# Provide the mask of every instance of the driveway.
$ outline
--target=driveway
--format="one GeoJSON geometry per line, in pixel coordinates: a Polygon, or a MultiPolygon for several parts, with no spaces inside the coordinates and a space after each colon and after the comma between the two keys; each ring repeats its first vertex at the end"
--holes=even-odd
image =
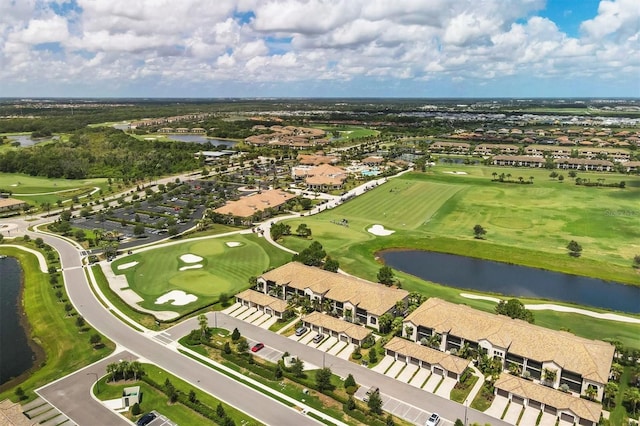
{"type": "Polygon", "coordinates": [[[379,364],[372,368],[372,370],[382,374],[384,374],[387,369],[395,362],[394,358],[390,356],[385,356],[379,364]]]}
{"type": "Polygon", "coordinates": [[[517,422],[519,418],[523,408],[523,405],[516,403],[512,401],[503,419],[503,420],[507,422],[515,425],[517,422]]]}
{"type": "Polygon", "coordinates": [[[541,419],[539,423],[539,426],[555,426],[557,418],[553,415],[545,412],[542,413],[541,419]]]}
{"type": "Polygon", "coordinates": [[[343,341],[338,341],[335,345],[328,350],[327,353],[332,355],[336,355],[343,349],[347,346],[348,346],[348,343],[343,341]]]}
{"type": "Polygon", "coordinates": [[[421,388],[422,388],[425,383],[425,382],[429,377],[431,373],[431,371],[427,369],[423,368],[420,368],[418,372],[415,375],[410,381],[409,384],[416,387],[421,388]]]}
{"type": "Polygon", "coordinates": [[[412,364],[407,364],[407,365],[403,371],[397,376],[397,380],[401,381],[405,383],[408,383],[409,381],[420,367],[418,365],[412,364]]]}
{"type": "Polygon", "coordinates": [[[509,401],[506,397],[496,395],[492,404],[484,413],[498,419],[501,419],[505,408],[509,401]]]}
{"type": "Polygon", "coordinates": [[[535,426],[540,410],[527,406],[521,419],[519,423],[520,426],[535,426]]]}
{"type": "Polygon", "coordinates": [[[435,393],[435,390],[443,379],[443,376],[433,373],[429,378],[426,383],[423,387],[423,389],[431,393],[435,393]]]}
{"type": "Polygon", "coordinates": [[[331,336],[321,343],[321,345],[317,347],[320,350],[326,352],[331,348],[337,343],[338,343],[338,339],[335,337],[331,336]]]}
{"type": "Polygon", "coordinates": [[[396,378],[396,377],[405,366],[406,368],[406,363],[401,361],[395,361],[385,373],[385,375],[390,376],[388,377],[396,378]]]}
{"type": "Polygon", "coordinates": [[[457,382],[456,380],[449,377],[444,377],[444,378],[442,382],[438,388],[435,393],[438,395],[448,399],[450,398],[451,391],[454,387],[457,382]]]}

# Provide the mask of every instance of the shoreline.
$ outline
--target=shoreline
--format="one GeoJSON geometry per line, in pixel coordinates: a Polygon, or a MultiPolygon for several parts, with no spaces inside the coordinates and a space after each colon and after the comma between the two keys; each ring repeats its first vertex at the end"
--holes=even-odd
{"type": "Polygon", "coordinates": [[[20,276],[18,296],[15,302],[16,306],[16,313],[18,316],[18,322],[25,334],[28,345],[32,352],[32,365],[26,370],[17,376],[15,376],[4,383],[0,384],[0,392],[3,392],[22,382],[36,370],[40,368],[46,361],[46,354],[44,350],[32,337],[32,329],[24,305],[25,279],[24,267],[19,258],[8,255],[8,257],[16,260],[20,269],[20,276]]]}

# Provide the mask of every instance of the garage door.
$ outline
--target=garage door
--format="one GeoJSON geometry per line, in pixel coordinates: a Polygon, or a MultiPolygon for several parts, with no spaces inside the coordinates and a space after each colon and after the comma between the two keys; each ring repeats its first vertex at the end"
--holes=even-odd
{"type": "Polygon", "coordinates": [[[523,398],[519,396],[513,395],[512,398],[512,402],[517,404],[524,405],[524,398],[523,398]]]}
{"type": "Polygon", "coordinates": [[[561,413],[560,418],[561,420],[566,421],[572,423],[574,423],[575,419],[574,416],[571,415],[566,413],[561,413]]]}
{"type": "Polygon", "coordinates": [[[409,361],[410,363],[415,365],[419,365],[419,360],[415,358],[411,357],[410,356],[409,361]]]}
{"type": "Polygon", "coordinates": [[[508,398],[509,394],[508,392],[502,389],[498,389],[497,391],[497,395],[503,397],[508,398]]]}
{"type": "Polygon", "coordinates": [[[433,373],[436,374],[443,376],[444,374],[444,370],[438,367],[434,367],[433,369],[433,373]]]}
{"type": "Polygon", "coordinates": [[[554,416],[557,415],[557,411],[556,408],[549,406],[545,406],[544,411],[546,413],[548,413],[554,415],[554,416]]]}
{"type": "Polygon", "coordinates": [[[406,357],[407,356],[398,354],[397,359],[398,361],[402,362],[406,362],[406,357]]]}
{"type": "Polygon", "coordinates": [[[449,378],[456,379],[457,381],[458,377],[457,374],[454,372],[448,372],[447,374],[449,378]]]}
{"type": "Polygon", "coordinates": [[[395,357],[395,352],[391,350],[387,349],[386,351],[386,355],[390,356],[395,357]]]}
{"type": "Polygon", "coordinates": [[[265,314],[272,315],[273,315],[273,311],[269,308],[265,308],[264,310],[265,314]]]}
{"type": "Polygon", "coordinates": [[[531,400],[530,398],[528,405],[532,408],[536,409],[540,409],[542,405],[541,403],[535,400],[531,400]]]}
{"type": "Polygon", "coordinates": [[[348,342],[349,339],[348,336],[344,335],[340,335],[340,340],[343,341],[348,342]]]}
{"type": "Polygon", "coordinates": [[[596,424],[591,421],[587,419],[580,418],[579,423],[580,425],[585,426],[593,426],[596,424]]]}

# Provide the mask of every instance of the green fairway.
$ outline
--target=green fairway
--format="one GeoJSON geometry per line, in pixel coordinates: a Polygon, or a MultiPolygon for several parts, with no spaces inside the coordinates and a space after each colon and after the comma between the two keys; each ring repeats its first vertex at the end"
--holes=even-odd
{"type": "Polygon", "coordinates": [[[77,180],[49,178],[12,173],[0,173],[0,189],[12,192],[12,197],[18,199],[23,200],[33,205],[37,205],[46,202],[54,204],[59,200],[67,200],[74,196],[79,196],[90,193],[96,187],[104,190],[107,186],[107,180],[102,178],[77,180]]]}
{"type": "Polygon", "coordinates": [[[329,134],[333,132],[338,132],[340,141],[344,140],[348,140],[371,136],[375,136],[379,134],[379,131],[357,126],[348,126],[340,125],[338,126],[313,126],[314,128],[318,128],[324,130],[329,134]]]}
{"type": "Polygon", "coordinates": [[[216,302],[221,293],[225,293],[230,296],[248,287],[248,277],[259,275],[269,267],[281,265],[290,259],[290,255],[283,254],[273,255],[272,250],[264,240],[254,235],[234,235],[226,237],[184,241],[178,244],[164,246],[121,258],[113,262],[112,267],[115,273],[126,275],[130,288],[145,300],[140,304],[147,309],[176,311],[182,314],[216,302]],[[173,290],[180,290],[190,295],[195,295],[198,299],[185,305],[173,305],[171,301],[166,303],[156,304],[156,299],[173,290]],[[119,270],[120,265],[131,264],[139,262],[134,266],[119,270]],[[198,257],[191,259],[180,258],[185,255],[193,255],[198,257]]]}

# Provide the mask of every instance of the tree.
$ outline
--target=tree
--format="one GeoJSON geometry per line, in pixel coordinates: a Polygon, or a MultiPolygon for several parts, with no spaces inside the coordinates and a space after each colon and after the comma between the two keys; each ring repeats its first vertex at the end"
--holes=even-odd
{"type": "Polygon", "coordinates": [[[144,374],[144,371],[142,365],[139,361],[132,361],[128,366],[128,370],[132,373],[134,377],[134,381],[137,381],[140,376],[141,378],[144,374]]]}
{"type": "Polygon", "coordinates": [[[394,280],[394,276],[392,268],[388,266],[382,266],[379,271],[377,275],[378,282],[389,286],[389,285],[393,284],[394,280]]]}
{"type": "Polygon", "coordinates": [[[227,306],[229,301],[229,296],[227,293],[223,292],[224,293],[220,293],[219,298],[220,299],[218,299],[222,306],[227,306]]]}
{"type": "Polygon", "coordinates": [[[554,383],[557,375],[557,370],[544,368],[543,371],[543,380],[548,383],[554,383]]]}
{"type": "Polygon", "coordinates": [[[346,388],[358,386],[352,374],[350,372],[344,382],[344,387],[346,388]]]}
{"type": "Polygon", "coordinates": [[[132,415],[136,416],[140,414],[141,414],[141,409],[138,402],[137,402],[132,406],[131,411],[132,415]]]}
{"type": "Polygon", "coordinates": [[[395,422],[391,414],[388,414],[386,418],[385,419],[385,425],[388,426],[395,426],[395,422]]]}
{"type": "Polygon", "coordinates": [[[21,387],[17,387],[19,388],[16,388],[15,393],[16,395],[21,401],[27,398],[26,394],[25,396],[25,392],[21,387]]]}
{"type": "Polygon", "coordinates": [[[474,233],[474,238],[479,239],[483,239],[483,238],[486,233],[486,231],[481,225],[477,224],[476,224],[473,229],[474,233]]]}
{"type": "Polygon", "coordinates": [[[245,352],[249,349],[249,345],[246,338],[240,338],[237,343],[236,347],[239,353],[245,352]]]}
{"type": "Polygon", "coordinates": [[[82,242],[86,240],[86,233],[85,231],[81,229],[77,229],[74,233],[74,237],[80,242],[82,242]]]}
{"type": "Polygon", "coordinates": [[[320,243],[314,240],[309,247],[296,254],[292,258],[292,260],[300,262],[308,266],[321,266],[326,256],[326,253],[320,243]]]}
{"type": "Polygon", "coordinates": [[[238,329],[239,328],[234,328],[233,333],[232,331],[231,337],[232,341],[236,342],[239,338],[240,340],[241,335],[238,329]]]}
{"type": "Polygon", "coordinates": [[[311,230],[306,224],[302,223],[297,227],[297,228],[296,232],[299,237],[305,238],[309,238],[312,234],[311,230]]]}
{"type": "Polygon", "coordinates": [[[372,393],[369,397],[367,404],[370,411],[375,414],[381,414],[382,412],[382,401],[380,395],[378,391],[372,393]]]}
{"type": "Polygon", "coordinates": [[[324,263],[323,269],[332,272],[337,272],[339,269],[339,263],[337,260],[330,258],[332,257],[327,257],[324,263]]]}
{"type": "Polygon", "coordinates": [[[197,403],[197,397],[195,392],[192,388],[189,392],[188,396],[188,400],[192,403],[197,403]]]}
{"type": "Polygon", "coordinates": [[[460,419],[456,419],[455,424],[454,422],[454,426],[465,426],[463,421],[460,419]]]}
{"type": "Polygon", "coordinates": [[[585,395],[588,399],[593,401],[597,395],[598,391],[594,386],[588,386],[586,390],[585,391],[585,395]]]}
{"type": "Polygon", "coordinates": [[[513,298],[507,301],[502,300],[497,304],[495,308],[495,313],[508,316],[511,318],[524,320],[530,323],[534,323],[534,317],[532,312],[526,309],[523,303],[517,299],[513,298]]]}
{"type": "Polygon", "coordinates": [[[295,377],[304,377],[304,362],[298,357],[296,357],[293,361],[291,368],[291,370],[295,377]]]}
{"type": "Polygon", "coordinates": [[[565,178],[563,174],[559,174],[558,176],[558,180],[559,182],[563,182],[565,178]]]}
{"type": "Polygon", "coordinates": [[[354,400],[352,395],[351,394],[348,398],[346,405],[346,409],[349,411],[355,410],[356,406],[355,400],[354,400]]]}
{"type": "Polygon", "coordinates": [[[567,246],[567,248],[569,251],[569,255],[572,257],[580,257],[582,250],[582,248],[580,244],[574,240],[571,240],[567,246]]]}
{"type": "Polygon", "coordinates": [[[80,328],[84,327],[85,323],[85,321],[83,317],[79,315],[78,315],[76,319],[76,325],[79,329],[80,328]]]}
{"type": "Polygon", "coordinates": [[[378,359],[377,354],[375,348],[372,348],[369,352],[369,362],[370,364],[374,364],[378,362],[378,359]]]}
{"type": "Polygon", "coordinates": [[[203,314],[199,314],[197,318],[201,335],[201,341],[208,341],[207,337],[209,329],[207,316],[203,314]]]}
{"type": "Polygon", "coordinates": [[[634,416],[636,415],[636,410],[639,403],[640,405],[640,389],[635,387],[631,387],[626,390],[624,396],[625,401],[632,407],[632,411],[634,416]]]}
{"type": "Polygon", "coordinates": [[[35,245],[39,248],[43,248],[44,246],[44,242],[42,238],[40,237],[36,237],[34,241],[35,245]]]}
{"type": "Polygon", "coordinates": [[[145,232],[145,228],[144,224],[140,223],[137,223],[134,227],[133,231],[134,235],[139,236],[143,235],[145,232]]]}
{"type": "Polygon", "coordinates": [[[634,256],[634,267],[639,268],[640,268],[640,254],[634,256]]]}
{"type": "Polygon", "coordinates": [[[57,290],[55,294],[57,299],[58,299],[59,302],[61,302],[63,297],[63,292],[61,290],[57,290]]]}
{"type": "Polygon", "coordinates": [[[327,390],[331,390],[335,387],[331,383],[331,379],[332,373],[330,369],[325,367],[321,369],[316,372],[316,384],[317,388],[321,393],[327,390]]]}
{"type": "Polygon", "coordinates": [[[216,408],[216,415],[220,418],[224,418],[226,417],[226,413],[221,403],[219,402],[216,408]]]}
{"type": "Polygon", "coordinates": [[[230,354],[231,352],[231,348],[229,342],[225,342],[224,347],[223,345],[223,350],[225,354],[230,354]]]}
{"type": "Polygon", "coordinates": [[[604,398],[607,402],[606,406],[608,407],[606,408],[611,408],[611,402],[614,401],[615,397],[618,392],[619,388],[617,384],[614,382],[609,381],[605,386],[604,389],[604,398]]]}
{"type": "Polygon", "coordinates": [[[95,348],[94,349],[98,347],[101,343],[102,338],[101,335],[96,333],[96,334],[91,335],[90,340],[89,340],[91,345],[95,348]]]}
{"type": "Polygon", "coordinates": [[[391,330],[391,326],[393,322],[393,315],[388,312],[379,317],[378,321],[379,329],[382,334],[386,334],[387,333],[391,330]]]}
{"type": "Polygon", "coordinates": [[[73,305],[70,303],[66,303],[64,308],[67,316],[70,316],[73,309],[73,305]]]}

